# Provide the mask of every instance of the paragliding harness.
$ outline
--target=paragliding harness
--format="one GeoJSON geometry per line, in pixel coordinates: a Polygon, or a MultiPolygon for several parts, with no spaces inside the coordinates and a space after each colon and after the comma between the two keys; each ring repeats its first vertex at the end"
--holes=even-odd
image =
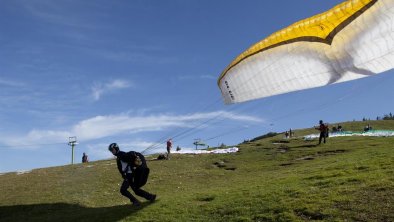
{"type": "MultiPolygon", "coordinates": [[[[132,156],[133,156],[134,161],[131,165],[134,166],[132,170],[133,178],[133,185],[138,188],[144,186],[147,182],[150,170],[146,165],[147,164],[143,165],[143,161],[142,161],[140,156],[135,152],[132,152],[132,151],[127,154],[129,154],[132,156]]],[[[129,164],[127,167],[130,167],[130,163],[129,164]]],[[[144,158],[141,153],[142,158],[144,158]]]]}

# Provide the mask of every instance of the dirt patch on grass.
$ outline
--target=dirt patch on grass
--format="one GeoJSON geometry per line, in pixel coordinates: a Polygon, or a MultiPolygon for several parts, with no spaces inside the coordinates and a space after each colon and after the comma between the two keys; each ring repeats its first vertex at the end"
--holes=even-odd
{"type": "Polygon", "coordinates": [[[321,156],[334,155],[346,152],[346,150],[339,149],[341,150],[330,150],[319,152],[318,151],[316,155],[311,155],[302,157],[295,159],[296,161],[305,160],[313,160],[318,157],[321,156]]]}
{"type": "Polygon", "coordinates": [[[304,220],[323,220],[328,217],[328,216],[322,213],[309,210],[305,208],[301,209],[298,209],[294,210],[294,212],[296,215],[304,220]]]}
{"type": "Polygon", "coordinates": [[[291,149],[287,146],[285,145],[281,145],[277,148],[277,152],[281,153],[285,153],[289,151],[291,149]]]}
{"type": "Polygon", "coordinates": [[[281,166],[289,166],[295,164],[293,163],[289,163],[291,162],[287,163],[283,163],[279,165],[281,166]]]}
{"type": "MultiPolygon", "coordinates": [[[[321,156],[323,156],[334,155],[343,153],[348,151],[341,149],[337,149],[335,150],[320,151],[315,154],[316,155],[311,155],[300,157],[296,159],[291,160],[291,162],[280,164],[280,166],[286,166],[294,164],[293,162],[296,161],[308,161],[313,160],[321,156]]],[[[282,153],[288,152],[290,149],[291,148],[284,145],[281,145],[277,150],[282,153]]],[[[304,145],[303,147],[305,147],[304,145]]]]}
{"type": "Polygon", "coordinates": [[[223,169],[228,170],[235,171],[237,168],[234,166],[230,166],[232,167],[226,167],[223,169]]]}
{"type": "Polygon", "coordinates": [[[223,160],[219,161],[218,161],[213,164],[215,166],[219,168],[221,168],[227,170],[231,170],[233,171],[237,169],[237,167],[227,161],[223,160]]]}
{"type": "Polygon", "coordinates": [[[297,161],[304,160],[313,160],[316,158],[312,156],[306,156],[304,157],[303,157],[296,159],[297,161]]]}
{"type": "Polygon", "coordinates": [[[209,202],[213,201],[216,197],[215,195],[204,195],[197,197],[196,200],[202,202],[209,202]]]}
{"type": "Polygon", "coordinates": [[[218,161],[213,164],[219,168],[224,168],[226,165],[224,161],[218,161]]]}
{"type": "Polygon", "coordinates": [[[338,150],[334,150],[320,151],[316,153],[319,155],[324,155],[322,156],[329,155],[334,155],[343,153],[347,152],[347,150],[341,149],[336,149],[338,150]]]}
{"type": "Polygon", "coordinates": [[[368,171],[369,169],[369,167],[367,166],[359,166],[355,167],[356,170],[361,171],[368,171]]]}
{"type": "Polygon", "coordinates": [[[313,148],[318,146],[319,145],[313,144],[305,144],[307,145],[303,144],[305,145],[294,146],[291,148],[313,148]]]}
{"type": "Polygon", "coordinates": [[[291,142],[288,140],[272,140],[271,143],[276,144],[286,144],[291,142]]]}

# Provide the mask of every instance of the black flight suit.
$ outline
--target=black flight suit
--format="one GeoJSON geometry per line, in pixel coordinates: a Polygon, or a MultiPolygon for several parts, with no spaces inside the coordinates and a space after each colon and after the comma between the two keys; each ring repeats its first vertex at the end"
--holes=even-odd
{"type": "Polygon", "coordinates": [[[147,166],[146,161],[143,155],[137,152],[132,151],[128,152],[119,151],[116,155],[117,157],[117,165],[118,169],[124,180],[120,189],[120,193],[130,199],[131,203],[138,203],[138,200],[127,190],[130,185],[135,194],[144,198],[152,201],[155,199],[155,195],[148,193],[140,188],[147,182],[147,180],[149,173],[149,169],[147,166]],[[128,166],[124,169],[122,166],[122,162],[128,166]]]}

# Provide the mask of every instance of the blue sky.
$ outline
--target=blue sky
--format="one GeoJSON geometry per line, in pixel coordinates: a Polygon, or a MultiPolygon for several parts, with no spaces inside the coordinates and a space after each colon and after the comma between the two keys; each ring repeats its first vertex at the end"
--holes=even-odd
{"type": "Polygon", "coordinates": [[[207,145],[216,146],[222,143],[232,145],[271,131],[282,132],[291,128],[303,128],[315,126],[319,119],[329,122],[360,120],[364,117],[373,119],[393,111],[392,95],[393,75],[392,71],[364,79],[313,89],[285,94],[235,105],[224,105],[216,81],[222,70],[240,53],[256,42],[272,33],[297,21],[327,10],[342,1],[269,0],[141,0],[117,1],[89,0],[85,1],[67,0],[3,0],[0,9],[0,172],[70,164],[71,150],[67,143],[69,137],[76,136],[79,142],[75,150],[75,161],[79,163],[83,152],[87,153],[91,161],[111,158],[106,146],[113,142],[119,143],[122,149],[142,151],[154,144],[149,152],[165,152],[164,140],[173,138],[175,147],[193,148],[194,139],[202,139],[207,145]]]}

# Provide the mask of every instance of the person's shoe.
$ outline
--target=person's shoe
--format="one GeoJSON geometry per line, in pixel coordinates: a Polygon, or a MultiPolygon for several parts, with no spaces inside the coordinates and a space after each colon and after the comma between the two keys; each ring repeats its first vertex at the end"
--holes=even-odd
{"type": "Polygon", "coordinates": [[[134,202],[133,200],[132,205],[136,207],[140,207],[141,205],[141,203],[137,200],[135,201],[134,202]]]}
{"type": "Polygon", "coordinates": [[[155,194],[151,195],[151,196],[150,200],[149,198],[150,202],[154,202],[156,199],[156,195],[155,194]]]}

